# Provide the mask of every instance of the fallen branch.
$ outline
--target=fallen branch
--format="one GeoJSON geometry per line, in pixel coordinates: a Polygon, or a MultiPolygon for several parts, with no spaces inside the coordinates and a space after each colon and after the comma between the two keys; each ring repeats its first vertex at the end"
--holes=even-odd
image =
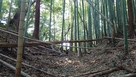
{"type": "Polygon", "coordinates": [[[115,71],[119,71],[121,69],[117,67],[114,67],[116,68],[112,68],[104,71],[99,72],[89,75],[89,77],[93,77],[105,75],[111,73],[115,71]]]}
{"type": "MultiPolygon", "coordinates": [[[[89,75],[89,77],[93,77],[105,75],[111,73],[115,71],[124,70],[125,70],[132,73],[136,72],[136,70],[133,69],[128,67],[120,66],[115,67],[113,68],[100,71],[92,72],[91,71],[84,73],[80,75],[74,76],[76,77],[89,75]]],[[[127,75],[123,77],[131,77],[131,76],[135,77],[136,74],[134,74],[130,75],[129,76],[127,75]]]]}
{"type": "MultiPolygon", "coordinates": [[[[136,39],[127,39],[127,41],[129,41],[136,42],[136,39]]],[[[113,39],[124,41],[124,39],[122,38],[115,38],[113,39]]],[[[112,39],[112,37],[105,37],[105,39],[112,39]]]]}
{"type": "MultiPolygon", "coordinates": [[[[0,62],[10,68],[15,71],[17,69],[15,67],[8,63],[0,59],[0,62]]],[[[22,71],[21,70],[21,75],[25,77],[32,77],[26,73],[22,71]]]]}
{"type": "Polygon", "coordinates": [[[86,76],[93,77],[100,75],[105,75],[105,74],[113,72],[119,70],[119,68],[118,67],[114,67],[114,68],[102,70],[100,71],[94,71],[96,72],[89,71],[80,75],[75,75],[74,77],[86,76]]]}
{"type": "Polygon", "coordinates": [[[89,42],[101,40],[105,39],[105,36],[104,38],[94,39],[81,40],[70,40],[64,41],[60,41],[50,42],[55,44],[68,43],[75,43],[79,42],[77,43],[82,42],[89,42]]]}
{"type": "MultiPolygon", "coordinates": [[[[28,47],[39,46],[43,46],[52,45],[46,42],[26,42],[25,44],[24,42],[24,47],[28,47]]],[[[114,49],[112,50],[120,49],[124,49],[121,47],[114,47],[110,48],[112,47],[106,48],[100,48],[86,47],[81,47],[69,46],[65,46],[68,47],[79,48],[93,50],[101,50],[106,49],[104,50],[109,50],[114,49]]],[[[13,44],[5,43],[0,43],[0,47],[5,48],[13,48],[17,47],[17,43],[11,43],[13,44]]]]}
{"type": "MultiPolygon", "coordinates": [[[[46,43],[34,42],[27,42],[23,44],[25,45],[23,46],[27,47],[31,47],[40,45],[44,46],[49,45],[51,44],[46,43]]],[[[17,43],[10,43],[12,44],[6,43],[0,43],[0,47],[5,48],[13,48],[18,46],[17,43]]]]}
{"type": "Polygon", "coordinates": [[[121,71],[122,70],[126,70],[128,72],[132,73],[136,72],[136,70],[126,66],[120,66],[121,71]]]}
{"type": "Polygon", "coordinates": [[[136,73],[129,73],[131,74],[127,74],[123,77],[136,77],[136,73]]]}
{"type": "Polygon", "coordinates": [[[96,71],[92,72],[94,71],[88,71],[79,75],[75,75],[74,77],[87,76],[91,74],[93,74],[104,71],[108,70],[110,69],[103,69],[105,70],[96,71]]]}
{"type": "MultiPolygon", "coordinates": [[[[32,68],[36,70],[44,73],[50,76],[55,77],[56,77],[56,76],[46,72],[46,71],[39,69],[38,69],[35,67],[22,62],[22,64],[28,67],[32,68]]],[[[7,56],[2,54],[0,54],[0,56],[4,57],[11,60],[16,62],[17,60],[7,56]]]]}

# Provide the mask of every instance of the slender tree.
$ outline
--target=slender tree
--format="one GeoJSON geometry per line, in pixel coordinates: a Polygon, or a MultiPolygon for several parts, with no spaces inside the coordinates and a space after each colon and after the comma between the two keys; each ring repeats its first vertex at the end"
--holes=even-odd
{"type": "Polygon", "coordinates": [[[0,0],[0,13],[1,15],[2,3],[3,0],[0,0]]]}
{"type": "Polygon", "coordinates": [[[20,77],[21,70],[22,64],[22,58],[23,44],[23,30],[24,26],[25,12],[25,7],[24,7],[26,4],[26,0],[21,0],[21,12],[20,17],[19,28],[19,32],[18,36],[19,34],[18,41],[18,48],[17,57],[16,68],[15,77],[20,77]]]}
{"type": "MultiPolygon", "coordinates": [[[[8,30],[9,26],[9,24],[11,13],[12,6],[13,0],[11,0],[10,4],[9,13],[8,19],[7,22],[6,30],[8,30]]],[[[6,40],[5,38],[6,43],[7,41],[8,37],[7,39],[8,35],[9,34],[5,34],[6,40]]]]}
{"type": "Polygon", "coordinates": [[[51,0],[50,1],[50,17],[49,30],[49,42],[51,39],[51,28],[52,24],[51,26],[52,18],[52,5],[53,1],[51,0]]]}
{"type": "Polygon", "coordinates": [[[126,13],[125,12],[126,8],[125,4],[126,4],[124,0],[121,0],[122,4],[122,18],[123,28],[124,40],[124,46],[125,52],[124,50],[124,55],[127,55],[128,53],[128,47],[127,34],[126,21],[126,13]]]}
{"type": "MultiPolygon", "coordinates": [[[[70,37],[71,35],[70,39],[73,40],[74,36],[73,38],[74,35],[73,33],[74,29],[73,27],[74,25],[74,14],[72,12],[74,12],[74,8],[72,3],[70,2],[73,2],[69,0],[69,1],[71,4],[70,3],[71,7],[70,5],[71,9],[70,11],[71,11],[71,16],[70,14],[71,18],[70,24],[71,26],[71,32],[70,37]]],[[[72,49],[74,48],[70,47],[70,51],[74,50],[72,49]]],[[[70,46],[73,46],[73,43],[71,43],[70,46]]]]}
{"type": "Polygon", "coordinates": [[[38,39],[39,39],[39,32],[40,20],[40,0],[36,0],[36,8],[35,19],[35,23],[33,35],[33,38],[38,39]]]}
{"type": "Polygon", "coordinates": [[[20,3],[21,1],[20,0],[16,0],[18,9],[17,10],[17,11],[14,15],[12,19],[10,19],[9,23],[9,27],[11,27],[18,32],[19,25],[20,13],[20,3]]]}
{"type": "Polygon", "coordinates": [[[65,27],[65,16],[64,18],[65,12],[65,0],[64,0],[63,5],[63,12],[62,25],[62,30],[61,39],[63,42],[64,38],[64,33],[65,29],[64,31],[65,27]]]}
{"type": "MultiPolygon", "coordinates": [[[[91,14],[92,16],[91,12],[91,8],[89,4],[88,7],[88,39],[92,39],[92,19],[91,14]]],[[[89,42],[89,46],[93,47],[92,46],[92,42],[89,42]]]]}
{"type": "Polygon", "coordinates": [[[129,26],[129,35],[130,37],[134,37],[136,34],[135,35],[135,30],[134,17],[134,13],[133,9],[132,0],[127,0],[128,10],[128,14],[129,18],[128,22],[129,26]]]}
{"type": "Polygon", "coordinates": [[[9,25],[9,23],[11,14],[12,4],[13,0],[11,0],[9,11],[8,22],[7,20],[8,23],[6,28],[8,31],[9,25]]]}
{"type": "MultiPolygon", "coordinates": [[[[84,33],[83,31],[84,41],[86,38],[86,29],[85,16],[85,10],[84,5],[85,7],[84,2],[84,0],[82,0],[82,10],[83,22],[83,29],[84,33]]],[[[83,43],[84,47],[86,47],[86,43],[83,43]]],[[[84,49],[84,52],[86,52],[86,49],[84,49]]]]}
{"type": "MultiPolygon", "coordinates": [[[[78,8],[77,10],[78,0],[74,0],[74,28],[73,26],[74,30],[73,33],[74,31],[74,40],[77,40],[77,14],[78,8]]],[[[77,43],[75,43],[75,47],[78,45],[77,44],[77,43]]],[[[77,50],[77,48],[75,48],[75,50],[76,52],[77,50]]]]}

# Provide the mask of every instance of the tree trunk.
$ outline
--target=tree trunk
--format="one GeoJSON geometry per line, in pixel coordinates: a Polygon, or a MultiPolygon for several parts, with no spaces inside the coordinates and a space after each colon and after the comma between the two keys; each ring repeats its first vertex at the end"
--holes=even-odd
{"type": "Polygon", "coordinates": [[[21,14],[18,14],[21,16],[16,16],[20,18],[19,24],[19,28],[18,41],[18,50],[17,55],[16,68],[15,77],[20,77],[21,70],[22,64],[22,58],[23,44],[23,31],[24,25],[25,13],[25,9],[26,5],[25,7],[26,3],[26,0],[21,0],[21,14]]]}
{"type": "Polygon", "coordinates": [[[128,8],[128,14],[129,18],[128,23],[129,24],[128,29],[129,35],[128,36],[132,38],[135,36],[135,31],[134,18],[134,14],[132,4],[132,0],[127,0],[128,8]]]}
{"type": "MultiPolygon", "coordinates": [[[[3,0],[0,0],[0,13],[1,15],[2,6],[2,4],[3,0]]],[[[0,17],[1,19],[1,16],[0,17]]]]}
{"type": "Polygon", "coordinates": [[[35,21],[35,25],[34,29],[33,38],[38,39],[39,39],[39,29],[40,17],[40,0],[36,0],[36,8],[35,21]]]}

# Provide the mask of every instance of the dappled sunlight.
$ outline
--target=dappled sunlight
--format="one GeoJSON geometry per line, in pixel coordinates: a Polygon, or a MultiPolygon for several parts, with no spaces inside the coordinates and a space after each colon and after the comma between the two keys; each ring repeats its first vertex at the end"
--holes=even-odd
{"type": "Polygon", "coordinates": [[[67,59],[69,58],[66,58],[62,59],[56,62],[58,65],[69,65],[67,64],[72,63],[72,60],[67,59]]]}
{"type": "Polygon", "coordinates": [[[134,50],[130,53],[133,54],[135,54],[136,56],[136,50],[134,50]]]}
{"type": "MultiPolygon", "coordinates": [[[[71,60],[68,58],[63,58],[65,59],[61,59],[55,63],[61,66],[73,65],[71,66],[75,67],[79,68],[77,67],[82,67],[87,66],[85,64],[87,63],[84,63],[77,59],[73,60],[71,60]]],[[[94,62],[96,61],[91,61],[94,62]]]]}
{"type": "Polygon", "coordinates": [[[95,63],[97,61],[95,60],[90,60],[90,63],[95,63]]]}

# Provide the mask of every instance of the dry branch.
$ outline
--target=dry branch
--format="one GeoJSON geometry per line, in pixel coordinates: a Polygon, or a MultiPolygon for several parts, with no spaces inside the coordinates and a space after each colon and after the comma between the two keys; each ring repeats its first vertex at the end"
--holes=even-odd
{"type": "Polygon", "coordinates": [[[129,73],[131,74],[127,74],[123,77],[136,77],[136,73],[129,73]]]}
{"type": "Polygon", "coordinates": [[[120,66],[120,69],[125,70],[128,72],[132,73],[136,72],[136,70],[132,68],[125,66],[120,66]]]}
{"type": "MultiPolygon", "coordinates": [[[[46,72],[46,71],[39,69],[35,67],[22,62],[22,64],[26,66],[39,71],[44,73],[53,77],[54,77],[56,76],[49,73],[46,72]]],[[[2,54],[0,54],[0,56],[4,57],[8,59],[16,62],[17,60],[7,56],[2,54]]]]}
{"type": "Polygon", "coordinates": [[[120,70],[118,67],[114,67],[114,68],[107,69],[99,71],[94,71],[96,72],[89,71],[80,75],[75,75],[74,77],[86,76],[91,77],[101,76],[112,72],[120,70]]]}
{"type": "MultiPolygon", "coordinates": [[[[43,46],[50,45],[48,43],[44,43],[34,42],[26,42],[28,43],[24,43],[25,48],[26,47],[29,47],[41,45],[43,46]]],[[[17,47],[17,43],[8,44],[6,43],[0,43],[0,47],[5,48],[10,48],[17,47]]]]}
{"type": "MultiPolygon", "coordinates": [[[[86,76],[87,75],[88,76],[89,74],[89,77],[93,77],[105,75],[111,73],[115,71],[124,70],[128,71],[129,72],[133,73],[133,74],[128,76],[126,75],[123,77],[132,77],[130,76],[136,75],[134,72],[136,72],[134,69],[127,67],[122,66],[118,66],[113,68],[103,70],[101,71],[92,72],[90,71],[77,76],[76,77],[82,76],[86,76]]],[[[134,77],[135,77],[136,76],[134,76],[134,77]]]]}
{"type": "MultiPolygon", "coordinates": [[[[28,47],[39,46],[43,46],[52,45],[46,42],[26,42],[25,44],[24,42],[24,47],[28,47]]],[[[93,50],[112,50],[110,49],[114,50],[119,49],[124,49],[121,47],[114,47],[110,48],[112,47],[106,48],[100,48],[86,47],[78,47],[70,46],[66,46],[68,47],[79,48],[93,50]]],[[[0,47],[5,48],[12,48],[17,47],[17,43],[8,44],[6,43],[0,43],[0,47]]]]}
{"type": "Polygon", "coordinates": [[[89,77],[93,77],[105,75],[111,73],[115,71],[119,71],[121,69],[117,67],[114,67],[116,68],[112,68],[104,71],[99,72],[89,75],[89,77]]]}
{"type": "MultiPolygon", "coordinates": [[[[15,67],[8,63],[0,59],[0,63],[4,64],[5,65],[15,71],[17,69],[15,67]]],[[[22,71],[21,70],[21,75],[25,77],[31,77],[31,76],[22,71]]]]}
{"type": "Polygon", "coordinates": [[[66,43],[70,43],[83,42],[89,42],[94,41],[103,40],[105,38],[101,38],[97,39],[93,39],[83,40],[70,40],[64,41],[60,41],[50,42],[56,44],[66,43]]]}
{"type": "MultiPolygon", "coordinates": [[[[129,41],[136,42],[136,39],[127,39],[127,41],[129,41]]],[[[124,41],[124,39],[122,38],[114,38],[117,40],[124,41]]],[[[112,39],[112,37],[105,37],[105,39],[112,39]]]]}

